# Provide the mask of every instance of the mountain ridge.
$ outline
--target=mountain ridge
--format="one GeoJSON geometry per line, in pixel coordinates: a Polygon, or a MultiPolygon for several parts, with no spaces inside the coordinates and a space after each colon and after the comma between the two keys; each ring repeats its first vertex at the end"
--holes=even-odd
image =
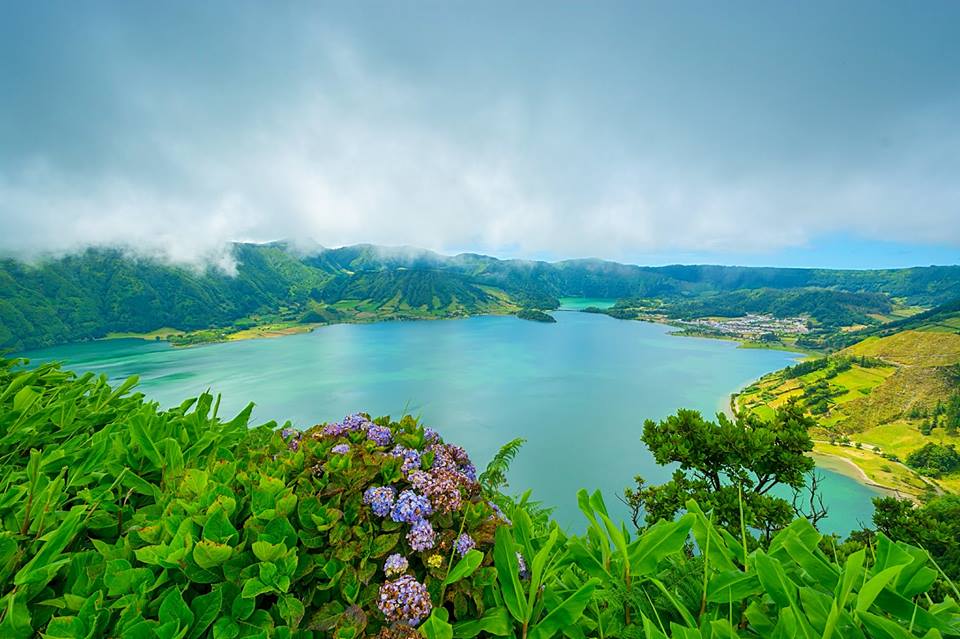
{"type": "MultiPolygon", "coordinates": [[[[236,243],[230,248],[237,272],[231,275],[213,267],[200,269],[168,264],[151,257],[137,257],[115,248],[90,248],[78,253],[26,263],[10,258],[0,259],[0,349],[20,350],[103,337],[112,332],[148,332],[167,326],[183,330],[225,329],[267,322],[295,324],[311,317],[325,322],[454,317],[487,313],[511,314],[522,308],[545,310],[556,308],[560,297],[653,298],[678,303],[685,300],[705,300],[734,291],[768,289],[796,298],[796,291],[821,290],[832,300],[843,295],[874,293],[907,304],[926,308],[955,298],[960,290],[960,265],[860,271],[702,265],[640,266],[590,258],[557,261],[502,259],[475,253],[462,253],[452,256],[414,247],[384,247],[368,243],[329,249],[317,245],[304,252],[286,241],[263,244],[236,243]]],[[[865,317],[877,309],[865,308],[856,317],[865,317]]]]}

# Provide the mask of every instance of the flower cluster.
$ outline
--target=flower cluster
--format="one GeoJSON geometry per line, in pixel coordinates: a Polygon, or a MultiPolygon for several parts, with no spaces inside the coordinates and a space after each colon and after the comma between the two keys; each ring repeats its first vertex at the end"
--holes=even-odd
{"type": "Polygon", "coordinates": [[[512,525],[512,522],[497,504],[492,501],[487,500],[487,503],[493,511],[489,518],[493,520],[497,519],[508,526],[512,525]]]}
{"type": "Polygon", "coordinates": [[[392,434],[389,428],[385,426],[373,425],[367,429],[367,438],[374,442],[379,446],[388,446],[392,441],[392,434]]]}
{"type": "Polygon", "coordinates": [[[281,430],[281,436],[286,442],[289,449],[295,452],[299,449],[302,432],[296,429],[287,427],[281,430]]]}
{"type": "Polygon", "coordinates": [[[411,626],[416,626],[431,613],[432,606],[427,588],[410,575],[403,575],[395,580],[388,581],[380,587],[377,605],[388,621],[404,623],[411,626]]]}
{"type": "Polygon", "coordinates": [[[414,488],[429,498],[432,505],[440,512],[451,512],[459,510],[462,504],[462,496],[460,488],[463,483],[463,478],[459,473],[443,468],[428,471],[415,471],[409,474],[409,479],[414,488]]]}
{"type": "Polygon", "coordinates": [[[454,548],[458,555],[463,556],[467,554],[467,552],[475,547],[476,543],[468,533],[461,533],[456,539],[454,543],[454,548]]]}
{"type": "Polygon", "coordinates": [[[389,556],[386,560],[384,566],[384,571],[387,576],[390,577],[396,576],[404,573],[409,567],[409,563],[407,559],[399,553],[396,553],[389,556]]]}
{"type": "Polygon", "coordinates": [[[410,524],[415,524],[432,514],[433,511],[429,500],[425,497],[416,493],[412,490],[404,490],[400,494],[396,501],[390,514],[391,518],[397,522],[402,522],[410,524]]]}
{"type": "Polygon", "coordinates": [[[373,511],[377,516],[384,517],[390,514],[395,502],[396,496],[396,490],[391,486],[381,486],[377,487],[370,487],[364,492],[363,499],[363,503],[370,505],[373,511]]]}
{"type": "Polygon", "coordinates": [[[349,432],[356,431],[367,430],[373,425],[371,421],[359,413],[346,416],[341,422],[336,422],[328,424],[323,428],[321,432],[323,436],[338,437],[349,432]]]}
{"type": "MultiPolygon", "coordinates": [[[[374,423],[365,414],[346,416],[342,421],[317,427],[312,437],[329,442],[332,456],[360,450],[352,465],[322,462],[326,479],[341,492],[360,483],[365,515],[373,519],[362,523],[374,525],[374,533],[400,531],[402,539],[393,538],[383,560],[377,605],[388,626],[379,630],[381,636],[385,630],[405,629],[412,632],[433,610],[426,583],[439,578],[448,561],[464,556],[477,546],[485,548],[491,541],[493,529],[507,519],[495,504],[482,501],[482,490],[477,480],[477,470],[462,447],[445,443],[435,430],[423,429],[421,437],[415,420],[406,417],[400,424],[374,423]],[[493,512],[489,518],[476,517],[477,509],[480,513],[493,512]],[[376,481],[384,481],[383,485],[370,485],[376,481]]],[[[336,523],[337,530],[349,529],[346,520],[336,523]]],[[[527,569],[520,558],[521,573],[527,569]]]]}
{"type": "Polygon", "coordinates": [[[427,519],[422,519],[413,525],[407,534],[406,539],[411,548],[418,552],[428,550],[433,548],[436,542],[436,535],[434,529],[427,519]]]}
{"type": "Polygon", "coordinates": [[[420,453],[414,449],[407,448],[401,445],[396,445],[390,453],[393,456],[402,458],[402,462],[401,469],[405,477],[409,477],[410,473],[420,469],[422,463],[420,453]]]}

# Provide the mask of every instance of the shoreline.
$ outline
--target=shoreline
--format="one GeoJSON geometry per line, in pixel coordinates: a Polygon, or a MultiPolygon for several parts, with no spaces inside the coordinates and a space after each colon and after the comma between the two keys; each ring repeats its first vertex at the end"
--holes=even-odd
{"type": "Polygon", "coordinates": [[[823,468],[854,480],[865,486],[876,489],[885,496],[892,496],[901,499],[907,498],[916,501],[916,496],[886,485],[872,481],[863,469],[850,459],[839,455],[814,450],[809,454],[814,460],[818,468],[823,468]]]}

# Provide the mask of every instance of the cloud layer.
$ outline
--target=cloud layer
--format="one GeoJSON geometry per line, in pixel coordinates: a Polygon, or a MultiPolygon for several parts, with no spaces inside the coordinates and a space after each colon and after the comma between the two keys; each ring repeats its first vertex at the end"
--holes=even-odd
{"type": "Polygon", "coordinates": [[[0,103],[0,252],[24,256],[115,243],[179,262],[223,261],[226,242],[285,238],[331,246],[361,242],[524,255],[630,257],[646,254],[775,252],[833,234],[960,247],[960,59],[960,45],[937,29],[945,15],[877,15],[852,34],[841,29],[863,17],[852,10],[837,24],[817,24],[815,15],[795,16],[788,37],[782,15],[751,12],[752,29],[738,41],[738,16],[634,15],[632,5],[605,5],[602,18],[565,7],[538,27],[539,16],[489,4],[477,18],[428,3],[429,10],[386,8],[374,16],[345,7],[320,13],[311,6],[213,5],[198,9],[184,5],[154,16],[133,9],[21,14],[7,23],[0,74],[13,78],[13,100],[0,103]],[[870,54],[869,47],[893,35],[900,54],[870,54]]]}

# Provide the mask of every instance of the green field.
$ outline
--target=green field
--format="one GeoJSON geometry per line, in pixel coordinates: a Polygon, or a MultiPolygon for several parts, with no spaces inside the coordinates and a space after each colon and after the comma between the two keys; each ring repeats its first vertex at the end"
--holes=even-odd
{"type": "Polygon", "coordinates": [[[916,496],[929,484],[948,492],[960,491],[960,474],[932,480],[922,478],[912,470],[887,457],[903,460],[914,451],[929,443],[960,445],[960,436],[948,435],[943,428],[935,428],[926,436],[920,428],[930,417],[936,406],[945,402],[960,388],[956,367],[960,362],[960,335],[943,330],[944,322],[960,322],[958,318],[949,317],[924,326],[882,337],[870,337],[826,359],[807,361],[811,370],[798,374],[787,369],[769,374],[744,389],[733,399],[737,410],[753,412],[766,418],[789,401],[799,401],[818,421],[815,438],[824,442],[849,442],[850,446],[833,446],[827,443],[818,444],[818,452],[839,456],[855,464],[871,482],[916,496]]]}

